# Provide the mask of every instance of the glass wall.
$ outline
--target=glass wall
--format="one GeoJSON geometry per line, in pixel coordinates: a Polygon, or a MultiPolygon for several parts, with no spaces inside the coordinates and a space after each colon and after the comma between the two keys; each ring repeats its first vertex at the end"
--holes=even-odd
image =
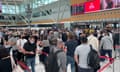
{"type": "Polygon", "coordinates": [[[37,8],[37,7],[45,5],[53,2],[57,1],[59,0],[27,0],[29,1],[25,1],[28,3],[23,3],[18,5],[5,5],[7,4],[2,5],[2,13],[5,14],[19,14],[25,12],[27,5],[29,2],[32,8],[37,8]]]}
{"type": "Polygon", "coordinates": [[[33,7],[34,8],[38,8],[36,7],[41,6],[54,2],[59,0],[34,0],[33,5],[32,3],[33,7]]]}
{"type": "Polygon", "coordinates": [[[19,7],[14,5],[2,5],[2,13],[7,14],[16,14],[20,12],[19,9],[19,7]]]}

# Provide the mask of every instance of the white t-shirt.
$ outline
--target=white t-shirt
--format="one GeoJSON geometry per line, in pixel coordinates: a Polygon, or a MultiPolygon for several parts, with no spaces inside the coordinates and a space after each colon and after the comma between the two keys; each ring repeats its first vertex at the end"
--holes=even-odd
{"type": "Polygon", "coordinates": [[[92,35],[88,36],[87,40],[88,38],[88,44],[92,45],[93,49],[96,49],[94,50],[99,51],[99,42],[97,38],[98,37],[96,37],[92,35]]]}
{"type": "Polygon", "coordinates": [[[18,39],[17,42],[17,46],[21,46],[22,49],[24,45],[27,41],[26,39],[25,39],[18,39]]]}
{"type": "Polygon", "coordinates": [[[87,44],[82,44],[78,46],[75,51],[75,55],[78,55],[79,57],[79,66],[82,68],[90,68],[87,64],[87,58],[88,54],[90,51],[90,46],[87,44]]]}

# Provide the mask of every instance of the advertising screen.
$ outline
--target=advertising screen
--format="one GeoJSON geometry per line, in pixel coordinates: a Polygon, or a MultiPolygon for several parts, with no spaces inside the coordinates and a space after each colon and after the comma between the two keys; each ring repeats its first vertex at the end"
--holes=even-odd
{"type": "Polygon", "coordinates": [[[99,10],[100,10],[100,0],[92,0],[94,1],[89,1],[85,3],[85,12],[93,12],[99,10]]]}
{"type": "Polygon", "coordinates": [[[77,7],[77,14],[81,14],[84,13],[84,4],[78,4],[77,7]]]}
{"type": "Polygon", "coordinates": [[[120,10],[120,0],[87,0],[87,1],[81,4],[75,4],[71,6],[71,15],[76,15],[86,13],[95,12],[105,10],[118,9],[119,8],[120,10]]]}
{"type": "Polygon", "coordinates": [[[119,8],[120,6],[120,0],[101,0],[101,10],[112,9],[119,8]]]}
{"type": "Polygon", "coordinates": [[[72,15],[76,15],[76,5],[72,5],[71,8],[71,13],[72,15]]]}
{"type": "Polygon", "coordinates": [[[76,15],[84,13],[84,4],[74,4],[76,5],[72,5],[71,8],[71,13],[72,15],[76,15]]]}

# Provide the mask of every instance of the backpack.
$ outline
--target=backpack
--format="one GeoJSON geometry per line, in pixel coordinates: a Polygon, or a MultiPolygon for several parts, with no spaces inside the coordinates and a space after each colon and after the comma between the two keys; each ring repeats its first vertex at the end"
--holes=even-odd
{"type": "Polygon", "coordinates": [[[55,52],[51,52],[47,58],[46,67],[46,72],[59,72],[60,65],[59,67],[58,63],[58,58],[57,57],[58,53],[63,52],[62,50],[59,50],[55,52]]]}
{"type": "Polygon", "coordinates": [[[97,69],[97,71],[100,67],[100,59],[98,54],[97,51],[95,51],[92,47],[92,45],[90,45],[90,52],[88,53],[87,62],[88,66],[89,66],[94,69],[97,69]]]}

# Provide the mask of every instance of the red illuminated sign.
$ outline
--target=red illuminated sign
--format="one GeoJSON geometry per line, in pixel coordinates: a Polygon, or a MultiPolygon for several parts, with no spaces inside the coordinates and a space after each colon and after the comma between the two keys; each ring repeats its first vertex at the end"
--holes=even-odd
{"type": "Polygon", "coordinates": [[[92,0],[94,1],[86,2],[85,5],[85,12],[91,12],[95,11],[100,10],[100,0],[92,0]]]}

